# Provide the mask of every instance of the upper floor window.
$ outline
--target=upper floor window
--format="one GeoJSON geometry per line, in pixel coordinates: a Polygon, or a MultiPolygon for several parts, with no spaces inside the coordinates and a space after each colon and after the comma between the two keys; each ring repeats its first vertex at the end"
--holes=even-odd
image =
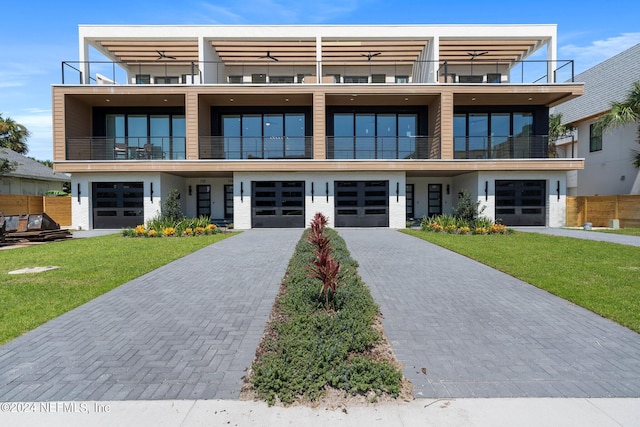
{"type": "Polygon", "coordinates": [[[399,84],[404,84],[409,83],[409,76],[396,76],[395,78],[395,82],[399,84]]]}
{"type": "Polygon", "coordinates": [[[180,79],[176,76],[155,76],[154,79],[155,84],[178,84],[180,79]]]}
{"type": "Polygon", "coordinates": [[[136,84],[149,84],[151,83],[151,79],[150,75],[146,74],[138,74],[135,76],[135,80],[136,84]]]}
{"type": "Polygon", "coordinates": [[[590,125],[590,136],[589,140],[590,142],[589,151],[591,152],[602,151],[602,127],[598,126],[597,127],[595,123],[590,125]]]}

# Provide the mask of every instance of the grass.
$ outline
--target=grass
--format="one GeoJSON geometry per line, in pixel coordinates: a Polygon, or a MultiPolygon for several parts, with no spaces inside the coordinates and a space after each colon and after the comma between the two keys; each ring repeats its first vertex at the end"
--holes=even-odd
{"type": "Polygon", "coordinates": [[[312,247],[306,240],[307,232],[303,235],[289,264],[283,285],[284,291],[276,300],[274,316],[261,343],[250,380],[258,396],[273,404],[278,400],[287,405],[300,398],[312,401],[321,397],[329,387],[342,390],[346,393],[378,396],[384,393],[397,397],[402,387],[402,375],[399,369],[385,360],[378,360],[367,353],[382,337],[373,327],[379,309],[356,271],[357,263],[350,257],[344,241],[331,229],[326,231],[331,237],[332,253],[342,265],[338,287],[335,296],[335,311],[325,311],[324,300],[319,293],[321,281],[310,277],[307,268],[314,256],[312,247]]]}
{"type": "Polygon", "coordinates": [[[60,315],[116,287],[172,261],[232,235],[232,233],[188,238],[124,238],[117,234],[85,239],[76,239],[2,251],[0,258],[0,345],[23,334],[60,315]],[[59,269],[36,274],[8,275],[9,271],[35,266],[59,266],[59,269]]]}
{"type": "Polygon", "coordinates": [[[620,229],[612,229],[592,230],[594,231],[606,233],[625,235],[636,236],[640,236],[640,228],[622,228],[620,229]]]}
{"type": "Polygon", "coordinates": [[[640,248],[604,242],[600,242],[530,233],[515,233],[511,235],[494,235],[488,236],[456,235],[409,230],[403,232],[449,249],[488,265],[588,309],[602,316],[615,321],[635,331],[640,333],[640,248]]]}

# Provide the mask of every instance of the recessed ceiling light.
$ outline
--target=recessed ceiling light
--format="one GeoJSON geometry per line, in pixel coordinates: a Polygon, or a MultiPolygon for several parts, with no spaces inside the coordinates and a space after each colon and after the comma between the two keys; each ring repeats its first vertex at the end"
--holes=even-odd
{"type": "Polygon", "coordinates": [[[355,98],[350,98],[350,101],[353,101],[354,99],[355,98]]]}
{"type": "Polygon", "coordinates": [[[289,98],[285,98],[285,102],[289,102],[289,98]]]}
{"type": "Polygon", "coordinates": [[[165,102],[169,101],[165,98],[162,100],[165,102]]]}
{"type": "Polygon", "coordinates": [[[474,101],[477,99],[474,97],[472,97],[471,100],[474,101]]]}
{"type": "Polygon", "coordinates": [[[531,97],[529,97],[528,100],[531,101],[534,99],[531,97]]]}
{"type": "Polygon", "coordinates": [[[229,100],[230,102],[234,102],[234,98],[230,98],[229,100]]]}
{"type": "Polygon", "coordinates": [[[407,101],[410,99],[407,97],[403,99],[406,101],[407,101]]]}
{"type": "Polygon", "coordinates": [[[105,99],[106,102],[111,102],[111,100],[109,99],[105,99]]]}

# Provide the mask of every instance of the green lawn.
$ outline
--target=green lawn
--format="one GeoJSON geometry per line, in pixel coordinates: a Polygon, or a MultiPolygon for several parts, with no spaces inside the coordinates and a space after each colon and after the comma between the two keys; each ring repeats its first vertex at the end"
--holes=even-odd
{"type": "Polygon", "coordinates": [[[640,236],[640,228],[623,228],[619,229],[615,229],[599,230],[594,230],[594,231],[607,233],[616,234],[635,236],[640,236]]]}
{"type": "Polygon", "coordinates": [[[123,238],[119,234],[83,239],[76,239],[23,248],[0,251],[0,336],[0,345],[118,286],[172,261],[232,235],[232,233],[188,238],[123,238]],[[9,275],[9,271],[35,266],[60,266],[58,270],[35,274],[9,275]]]}
{"type": "Polygon", "coordinates": [[[454,235],[413,230],[404,230],[404,232],[444,247],[479,261],[550,292],[628,327],[636,332],[640,332],[640,247],[627,246],[604,242],[600,242],[530,233],[515,233],[511,235],[454,235]]]}

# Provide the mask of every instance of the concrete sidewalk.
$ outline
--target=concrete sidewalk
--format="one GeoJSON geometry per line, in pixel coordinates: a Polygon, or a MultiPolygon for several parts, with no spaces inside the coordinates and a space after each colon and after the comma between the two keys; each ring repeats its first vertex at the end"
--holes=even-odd
{"type": "Polygon", "coordinates": [[[375,405],[333,409],[300,407],[267,407],[266,403],[231,400],[203,400],[83,402],[61,402],[42,407],[26,405],[21,413],[5,411],[0,413],[0,425],[6,426],[35,427],[46,425],[50,427],[83,427],[89,425],[94,427],[141,426],[235,426],[239,427],[256,426],[296,426],[315,427],[338,426],[367,427],[375,426],[388,427],[462,426],[467,427],[627,427],[640,426],[640,399],[418,399],[411,402],[386,403],[375,405]]]}
{"type": "Polygon", "coordinates": [[[512,227],[516,230],[523,232],[528,232],[575,238],[589,240],[607,242],[640,247],[640,236],[633,236],[617,234],[592,231],[588,231],[577,229],[556,228],[544,227],[512,227]]]}

